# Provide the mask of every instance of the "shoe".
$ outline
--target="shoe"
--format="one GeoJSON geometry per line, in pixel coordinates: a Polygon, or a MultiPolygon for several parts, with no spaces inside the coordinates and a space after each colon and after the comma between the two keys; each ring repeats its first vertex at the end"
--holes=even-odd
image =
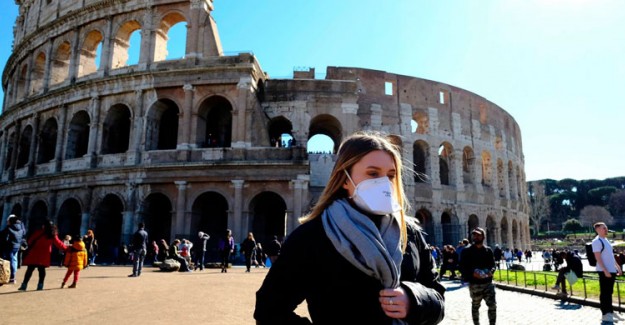
{"type": "Polygon", "coordinates": [[[561,289],[560,288],[560,286],[558,285],[554,285],[552,288],[552,289],[557,290],[561,289]]]}
{"type": "Polygon", "coordinates": [[[134,274],[130,274],[130,275],[127,276],[129,277],[136,277],[138,276],[134,274]]]}
{"type": "Polygon", "coordinates": [[[607,313],[602,316],[602,321],[612,323],[614,322],[613,314],[611,313],[607,313]]]}
{"type": "Polygon", "coordinates": [[[68,288],[76,288],[76,283],[72,283],[69,287],[68,285],[68,288]]]}
{"type": "Polygon", "coordinates": [[[39,291],[43,290],[44,284],[42,283],[38,283],[37,288],[38,292],[39,291]]]}
{"type": "Polygon", "coordinates": [[[625,318],[624,318],[618,314],[616,313],[612,313],[613,317],[613,319],[620,321],[621,321],[625,320],[625,318]]]}
{"type": "Polygon", "coordinates": [[[16,283],[15,279],[10,279],[12,280],[9,280],[8,284],[15,284],[16,283]]]}
{"type": "Polygon", "coordinates": [[[26,283],[22,283],[18,289],[18,290],[22,291],[26,291],[27,287],[27,284],[26,283]]]}
{"type": "Polygon", "coordinates": [[[65,282],[62,282],[61,287],[61,289],[64,288],[65,284],[65,282]]]}

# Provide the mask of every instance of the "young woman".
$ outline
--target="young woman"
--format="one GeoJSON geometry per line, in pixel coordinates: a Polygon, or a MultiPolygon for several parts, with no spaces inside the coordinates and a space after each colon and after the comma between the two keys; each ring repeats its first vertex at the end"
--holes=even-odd
{"type": "Polygon", "coordinates": [[[293,231],[283,246],[280,256],[271,268],[258,292],[254,316],[258,324],[436,324],[442,320],[444,313],[443,287],[437,281],[430,252],[416,221],[406,218],[404,214],[406,204],[401,179],[402,164],[399,149],[381,135],[360,133],[347,138],[339,148],[338,157],[326,188],[310,214],[302,218],[303,224],[293,231]],[[295,308],[306,299],[311,320],[294,313],[295,308]]]}
{"type": "Polygon", "coordinates": [[[39,278],[37,290],[43,290],[45,277],[46,277],[46,268],[50,267],[51,259],[52,245],[56,246],[60,251],[65,251],[67,247],[63,243],[58,237],[56,226],[50,220],[46,220],[40,228],[33,232],[28,241],[29,250],[28,254],[23,257],[23,265],[28,266],[22,283],[18,290],[26,291],[29,281],[35,268],[38,270],[39,278]]]}

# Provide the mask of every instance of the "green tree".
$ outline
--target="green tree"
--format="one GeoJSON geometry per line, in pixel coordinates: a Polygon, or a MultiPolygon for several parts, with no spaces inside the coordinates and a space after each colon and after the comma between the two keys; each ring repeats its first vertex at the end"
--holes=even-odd
{"type": "Polygon", "coordinates": [[[570,218],[572,219],[568,219],[563,225],[563,231],[572,232],[578,232],[584,229],[583,225],[576,219],[570,218]]]}

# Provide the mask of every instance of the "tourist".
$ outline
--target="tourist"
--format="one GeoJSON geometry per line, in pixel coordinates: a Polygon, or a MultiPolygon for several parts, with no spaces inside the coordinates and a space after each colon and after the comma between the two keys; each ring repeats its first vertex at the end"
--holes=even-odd
{"type": "Polygon", "coordinates": [[[275,262],[280,254],[281,248],[281,244],[277,236],[274,235],[272,240],[270,241],[266,247],[266,253],[272,265],[275,262]]]}
{"type": "Polygon", "coordinates": [[[205,267],[205,260],[206,246],[207,242],[210,238],[209,235],[199,230],[198,236],[194,245],[193,244],[194,256],[195,256],[194,265],[195,270],[200,269],[200,271],[203,271],[205,267]]]}
{"type": "Polygon", "coordinates": [[[0,256],[9,261],[10,265],[10,271],[9,284],[14,284],[16,278],[18,262],[18,256],[22,243],[25,243],[26,233],[24,225],[16,215],[12,214],[7,218],[7,226],[0,233],[0,238],[4,241],[0,243],[0,248],[2,248],[0,256]]]}
{"type": "Polygon", "coordinates": [[[88,253],[89,266],[95,266],[95,259],[98,253],[98,244],[94,234],[93,230],[89,229],[83,239],[86,249],[88,253]]]}
{"type": "Polygon", "coordinates": [[[602,222],[594,223],[594,228],[597,234],[592,243],[592,249],[595,255],[597,261],[596,270],[599,276],[600,294],[600,309],[602,313],[602,321],[608,322],[621,321],[625,319],[614,312],[612,302],[613,289],[616,276],[622,274],[622,270],[616,262],[614,258],[612,245],[606,238],[608,231],[606,224],[602,222]]]}
{"type": "Polygon", "coordinates": [[[179,239],[175,239],[169,247],[169,255],[168,257],[175,260],[180,263],[180,266],[179,271],[182,272],[191,272],[192,270],[190,269],[186,259],[182,257],[179,253],[178,246],[179,245],[181,241],[179,239]]]}
{"type": "Polygon", "coordinates": [[[133,263],[133,269],[132,274],[128,277],[140,277],[144,261],[147,251],[148,234],[145,228],[145,224],[141,221],[138,225],[138,230],[134,234],[132,240],[133,263]]]}
{"type": "Polygon", "coordinates": [[[442,264],[440,270],[440,276],[441,278],[445,275],[448,270],[452,273],[449,277],[450,280],[454,280],[456,277],[456,268],[458,264],[458,255],[455,248],[451,245],[445,245],[443,251],[443,257],[442,264]]]}
{"type": "Polygon", "coordinates": [[[80,271],[85,268],[88,264],[88,255],[84,244],[80,236],[75,236],[70,246],[66,250],[63,264],[68,268],[60,288],[64,288],[64,287],[73,272],[73,283],[67,288],[76,288],[77,283],[79,278],[80,271]]]}
{"type": "Polygon", "coordinates": [[[567,288],[566,284],[565,279],[566,274],[570,272],[574,272],[577,279],[583,277],[583,267],[582,263],[581,258],[572,252],[568,251],[560,251],[561,258],[566,261],[566,267],[562,267],[558,272],[558,274],[555,285],[551,289],[562,290],[557,294],[562,297],[567,297],[567,288]]]}
{"type": "Polygon", "coordinates": [[[495,248],[493,251],[495,262],[497,269],[500,270],[501,260],[503,256],[503,252],[498,243],[497,245],[496,243],[495,248]]]}
{"type": "Polygon", "coordinates": [[[224,237],[219,240],[218,247],[222,263],[222,267],[221,272],[223,273],[227,273],[227,269],[229,265],[230,256],[234,251],[234,239],[231,230],[227,229],[224,237]]]}
{"type": "MultiPolygon", "coordinates": [[[[496,309],[495,286],[492,282],[495,269],[495,264],[494,255],[490,247],[484,245],[485,231],[478,227],[472,230],[472,240],[473,244],[463,250],[461,261],[461,270],[464,282],[469,282],[469,291],[472,302],[472,316],[474,325],[479,325],[479,309],[483,299],[488,307],[488,318],[491,325],[496,324],[496,309]]],[[[507,252],[511,252],[508,248],[507,252]]]]}
{"type": "Polygon", "coordinates": [[[402,182],[402,162],[399,149],[387,139],[377,134],[362,133],[350,136],[341,145],[327,185],[310,213],[301,219],[302,224],[291,233],[281,249],[280,256],[272,266],[256,296],[255,318],[258,324],[379,324],[436,324],[443,320],[444,310],[443,288],[437,281],[432,258],[423,234],[417,223],[405,215],[406,203],[402,182]],[[295,310],[303,301],[307,302],[310,320],[296,314],[295,310]]]}
{"type": "Polygon", "coordinates": [[[46,277],[46,268],[50,266],[51,254],[53,245],[60,250],[66,250],[66,247],[58,237],[57,228],[50,220],[45,220],[41,228],[35,230],[28,240],[28,252],[23,258],[23,265],[28,266],[22,283],[18,290],[26,291],[29,281],[35,268],[38,270],[39,277],[39,281],[37,286],[37,290],[43,290],[45,277],[46,277]]]}
{"type": "Polygon", "coordinates": [[[244,253],[246,269],[246,272],[250,272],[252,261],[253,254],[256,247],[256,242],[255,240],[252,232],[249,232],[247,237],[241,244],[241,249],[242,253],[244,253]]]}
{"type": "Polygon", "coordinates": [[[264,269],[266,266],[265,261],[267,257],[263,250],[262,245],[260,242],[258,242],[255,249],[254,253],[254,257],[256,261],[255,264],[256,269],[257,268],[261,265],[264,269]]]}

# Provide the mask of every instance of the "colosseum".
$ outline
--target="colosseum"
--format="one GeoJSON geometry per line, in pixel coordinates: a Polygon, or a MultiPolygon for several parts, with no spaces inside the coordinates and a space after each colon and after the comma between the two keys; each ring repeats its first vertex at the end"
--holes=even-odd
{"type": "Polygon", "coordinates": [[[510,114],[477,94],[443,83],[381,71],[347,67],[328,67],[325,79],[315,79],[314,68],[296,70],[291,79],[271,79],[252,53],[224,54],[213,13],[213,0],[15,0],[20,10],[15,23],[13,52],[2,74],[2,85],[5,95],[0,123],[0,203],[3,228],[9,214],[18,214],[31,229],[46,217],[57,222],[61,234],[82,234],[93,228],[100,243],[100,260],[111,259],[122,242],[127,242],[139,221],[144,221],[152,239],[189,238],[200,229],[211,234],[211,248],[227,227],[240,239],[252,230],[260,243],[275,235],[288,236],[321,192],[333,166],[334,152],[308,152],[308,139],[319,134],[332,138],[335,152],[342,138],[358,130],[379,130],[390,134],[415,172],[404,180],[412,207],[410,214],[420,220],[432,244],[456,244],[475,225],[486,228],[488,244],[524,248],[529,247],[529,214],[520,128],[510,114]],[[167,59],[168,31],[177,24],[186,24],[184,58],[167,59]],[[129,62],[130,34],[140,34],[139,62],[129,62]]]}

